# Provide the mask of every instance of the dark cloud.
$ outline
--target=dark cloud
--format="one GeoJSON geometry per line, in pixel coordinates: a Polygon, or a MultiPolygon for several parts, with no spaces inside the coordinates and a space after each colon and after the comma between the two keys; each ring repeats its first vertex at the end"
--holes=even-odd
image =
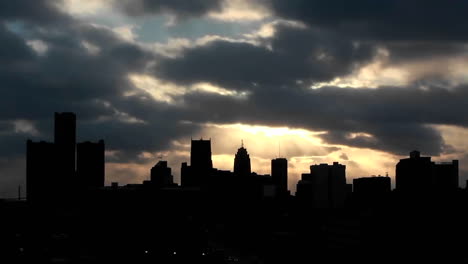
{"type": "Polygon", "coordinates": [[[405,125],[399,124],[383,124],[379,123],[375,127],[368,124],[366,128],[362,128],[365,133],[370,135],[361,135],[355,132],[349,131],[330,131],[322,137],[325,141],[336,144],[358,147],[359,148],[380,149],[400,155],[406,154],[408,150],[415,149],[420,150],[431,155],[438,155],[444,152],[445,148],[445,144],[439,132],[432,128],[419,124],[409,124],[405,125]]]}
{"type": "Polygon", "coordinates": [[[46,24],[57,23],[62,23],[71,21],[72,19],[59,11],[57,5],[60,1],[42,0],[36,0],[32,3],[31,1],[27,0],[17,0],[11,1],[0,1],[0,20],[4,20],[13,22],[24,21],[30,21],[36,23],[46,24]]]}
{"type": "Polygon", "coordinates": [[[346,153],[342,153],[339,158],[343,160],[344,160],[348,161],[349,159],[349,158],[346,153]]]}
{"type": "Polygon", "coordinates": [[[163,59],[158,63],[156,75],[175,82],[188,83],[207,81],[235,89],[243,90],[254,86],[251,84],[286,85],[294,84],[298,81],[310,82],[327,81],[339,76],[349,74],[358,66],[369,61],[374,57],[375,51],[374,47],[363,43],[357,43],[339,36],[330,32],[323,32],[319,30],[304,29],[290,26],[278,26],[274,37],[268,41],[269,48],[250,44],[224,41],[215,41],[203,46],[199,46],[186,50],[181,57],[163,59]]]}
{"type": "Polygon", "coordinates": [[[465,42],[432,42],[428,41],[418,42],[406,42],[388,42],[384,44],[389,50],[391,52],[390,57],[392,63],[397,64],[401,62],[416,61],[425,59],[429,60],[433,60],[440,59],[446,57],[454,57],[466,54],[468,50],[465,42]]]}
{"type": "Polygon", "coordinates": [[[125,0],[121,1],[119,0],[114,3],[129,15],[136,16],[166,13],[172,14],[180,18],[201,16],[211,11],[220,10],[221,6],[222,0],[125,0]]]}
{"type": "Polygon", "coordinates": [[[430,40],[434,41],[449,40],[467,40],[466,29],[468,22],[468,18],[465,13],[468,8],[468,1],[454,1],[449,4],[443,0],[383,0],[379,1],[367,0],[348,1],[344,0],[293,0],[289,1],[277,0],[269,0],[272,8],[279,16],[302,21],[313,27],[319,27],[330,28],[355,37],[365,37],[383,40],[430,40]]]}
{"type": "Polygon", "coordinates": [[[24,40],[19,37],[13,33],[9,31],[2,22],[0,25],[0,38],[2,41],[2,45],[0,49],[0,56],[3,63],[8,63],[17,64],[25,62],[34,58],[34,54],[32,50],[25,44],[24,40]]]}
{"type": "Polygon", "coordinates": [[[465,113],[465,99],[468,94],[468,87],[460,87],[451,91],[435,87],[430,87],[425,90],[414,87],[404,89],[397,87],[386,87],[375,89],[347,89],[328,87],[315,90],[300,88],[278,88],[270,87],[254,91],[248,100],[239,100],[214,95],[198,94],[186,95],[185,103],[204,106],[200,111],[192,113],[190,120],[196,120],[200,122],[227,123],[241,122],[274,126],[287,126],[329,132],[321,136],[328,143],[345,145],[382,150],[397,154],[405,154],[412,149],[419,149],[425,153],[432,155],[442,154],[447,148],[439,132],[429,125],[434,124],[447,124],[468,127],[468,119],[465,113]]]}
{"type": "Polygon", "coordinates": [[[356,41],[364,41],[387,49],[390,55],[389,60],[393,64],[407,61],[439,59],[443,57],[454,57],[466,54],[466,45],[468,38],[466,31],[468,24],[468,18],[465,13],[468,8],[468,1],[453,1],[449,3],[443,0],[383,0],[379,1],[365,0],[350,1],[342,0],[293,0],[289,1],[277,0],[265,0],[276,15],[288,19],[298,20],[306,24],[311,28],[317,28],[330,31],[356,41]]]}
{"type": "MultiPolygon", "coordinates": [[[[0,121],[1,127],[0,142],[2,146],[0,157],[11,158],[24,156],[26,138],[52,140],[53,130],[53,112],[76,111],[79,123],[78,130],[79,140],[97,140],[102,138],[106,140],[108,149],[121,151],[122,155],[115,161],[123,162],[133,160],[138,160],[137,156],[142,151],[151,151],[170,148],[172,139],[196,129],[197,126],[180,126],[176,111],[172,113],[165,103],[156,103],[147,93],[137,92],[127,77],[129,73],[144,72],[148,64],[154,60],[153,54],[134,44],[124,41],[108,28],[94,26],[81,22],[64,19],[67,23],[42,26],[31,20],[23,19],[22,15],[9,15],[8,19],[21,21],[25,27],[18,31],[12,29],[0,20],[0,40],[2,44],[0,51],[2,62],[0,66],[0,121]],[[41,134],[37,136],[14,132],[13,122],[18,119],[30,121],[41,134]],[[26,43],[30,40],[40,41],[46,48],[43,54],[36,53],[32,47],[26,43]],[[95,51],[89,51],[89,46],[93,47],[95,51]],[[125,95],[130,92],[134,95],[125,95]]],[[[38,2],[44,5],[48,2],[38,2]]],[[[18,9],[25,8],[17,5],[18,9]]]]}

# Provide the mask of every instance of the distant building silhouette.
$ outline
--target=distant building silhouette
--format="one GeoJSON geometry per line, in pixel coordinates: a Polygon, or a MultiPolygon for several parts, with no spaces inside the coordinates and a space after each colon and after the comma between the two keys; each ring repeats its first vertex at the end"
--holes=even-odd
{"type": "Polygon", "coordinates": [[[346,176],[345,171],[347,167],[336,162],[332,165],[324,164],[310,166],[310,174],[302,174],[302,179],[298,182],[296,196],[303,201],[308,201],[314,208],[343,208],[346,197],[347,191],[346,176]]]}
{"type": "Polygon", "coordinates": [[[188,167],[186,163],[182,163],[181,173],[181,177],[182,185],[188,187],[201,186],[206,184],[213,171],[213,168],[211,156],[211,140],[205,140],[201,139],[199,140],[191,140],[191,154],[190,159],[191,163],[188,167]]]}
{"type": "Polygon", "coordinates": [[[159,188],[172,186],[173,184],[173,177],[171,173],[171,169],[172,168],[168,167],[167,161],[159,161],[155,166],[151,168],[151,182],[154,186],[159,188]]]}
{"type": "Polygon", "coordinates": [[[49,200],[54,198],[54,201],[63,204],[76,198],[77,191],[92,188],[97,188],[104,187],[105,175],[105,152],[104,141],[100,141],[96,143],[87,142],[76,144],[76,114],[68,112],[66,113],[55,113],[54,138],[55,143],[40,142],[36,143],[29,140],[27,142],[27,159],[26,163],[27,179],[27,200],[34,203],[49,200]]]}
{"type": "Polygon", "coordinates": [[[58,190],[63,187],[59,176],[57,172],[57,157],[56,144],[42,141],[40,142],[33,142],[29,139],[27,142],[26,170],[27,200],[34,203],[41,202],[47,202],[54,198],[58,194],[58,190]]]}
{"type": "Polygon", "coordinates": [[[375,195],[386,194],[391,192],[391,178],[387,176],[372,176],[374,177],[357,178],[353,180],[353,193],[361,195],[375,195]]]}
{"type": "Polygon", "coordinates": [[[195,186],[195,182],[193,177],[191,175],[191,169],[187,162],[183,162],[181,165],[181,173],[180,171],[181,179],[181,185],[185,187],[194,186],[195,186]]]}
{"type": "Polygon", "coordinates": [[[410,154],[410,158],[401,159],[396,166],[396,190],[401,193],[411,193],[416,194],[435,191],[442,191],[443,192],[456,190],[458,187],[458,160],[454,160],[450,163],[445,163],[437,164],[431,161],[431,157],[421,157],[420,152],[416,151],[412,151],[410,154]]]}
{"type": "Polygon", "coordinates": [[[251,173],[251,164],[249,155],[247,151],[242,144],[241,149],[240,147],[235,155],[234,164],[234,173],[235,175],[245,177],[250,175],[251,173]]]}
{"type": "Polygon", "coordinates": [[[211,140],[205,140],[202,139],[198,140],[192,140],[191,143],[191,163],[190,165],[194,170],[199,171],[209,171],[213,168],[211,156],[212,155],[211,150],[211,140]]]}
{"type": "Polygon", "coordinates": [[[271,162],[271,175],[273,183],[276,186],[276,190],[278,195],[286,195],[288,192],[288,163],[287,159],[283,158],[276,158],[278,159],[273,159],[271,162]]]}
{"type": "Polygon", "coordinates": [[[77,144],[77,180],[81,187],[90,188],[97,188],[104,187],[105,177],[105,147],[104,142],[105,141],[101,140],[97,143],[87,142],[77,144]]]}
{"type": "Polygon", "coordinates": [[[434,178],[436,191],[452,191],[456,190],[459,186],[459,164],[458,160],[454,160],[451,162],[447,162],[435,163],[435,174],[434,178]]]}
{"type": "Polygon", "coordinates": [[[55,112],[54,140],[57,148],[57,151],[61,154],[57,157],[59,158],[57,165],[59,168],[59,173],[64,176],[70,185],[75,172],[75,164],[76,142],[76,114],[68,112],[63,113],[59,113],[55,112]]]}

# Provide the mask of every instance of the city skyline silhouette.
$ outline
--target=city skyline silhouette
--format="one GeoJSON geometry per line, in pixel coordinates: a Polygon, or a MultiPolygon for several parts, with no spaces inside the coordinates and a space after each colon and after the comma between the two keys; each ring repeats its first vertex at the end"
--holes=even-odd
{"type": "Polygon", "coordinates": [[[211,140],[191,139],[190,163],[181,163],[181,185],[175,183],[167,161],[159,159],[150,171],[150,179],[137,184],[120,185],[117,181],[105,186],[105,141],[76,143],[76,114],[68,112],[55,114],[55,142],[26,140],[27,200],[1,201],[0,209],[9,215],[6,220],[11,231],[2,230],[10,244],[7,257],[20,262],[42,259],[47,262],[58,258],[67,261],[85,261],[85,263],[119,258],[140,263],[151,261],[164,261],[170,263],[182,263],[196,260],[211,263],[232,263],[237,262],[274,263],[278,260],[296,262],[302,259],[340,260],[355,259],[349,256],[329,256],[335,252],[357,252],[361,261],[373,261],[393,240],[400,241],[392,247],[403,250],[388,259],[392,261],[404,255],[412,259],[437,259],[467,260],[455,253],[463,244],[448,243],[442,246],[437,242],[462,226],[456,225],[447,230],[448,219],[425,219],[438,212],[459,217],[458,222],[468,218],[465,210],[468,206],[468,190],[458,187],[458,161],[437,163],[415,151],[411,151],[408,158],[401,159],[396,165],[396,188],[392,191],[390,176],[376,176],[354,179],[352,184],[346,182],[346,166],[336,162],[310,165],[310,173],[303,173],[294,196],[288,189],[288,160],[284,158],[271,159],[271,175],[260,175],[251,171],[249,154],[243,142],[233,160],[233,171],[215,169],[212,161],[211,140]],[[140,216],[171,228],[163,231],[159,225],[142,227],[146,231],[130,228],[140,216]],[[111,231],[102,233],[103,226],[83,220],[95,215],[113,222],[111,231]],[[421,246],[407,252],[408,243],[399,236],[407,237],[410,230],[416,234],[412,239],[421,243],[421,246]],[[398,217],[408,216],[428,222],[409,227],[398,217]],[[314,257],[304,252],[306,244],[319,248],[314,257]],[[47,216],[35,220],[21,217],[45,213],[47,216]],[[271,252],[270,236],[275,237],[277,252],[271,252]],[[438,253],[421,255],[420,250],[437,249],[438,253]],[[91,237],[102,242],[82,244],[91,237]],[[45,233],[40,233],[35,224],[45,226],[45,233]],[[376,225],[370,222],[378,219],[381,223],[376,225]],[[122,255],[117,258],[116,247],[122,255]],[[389,237],[389,228],[393,234],[389,237]]]}
{"type": "MultiPolygon", "coordinates": [[[[60,175],[66,174],[70,175],[61,177],[66,178],[76,178],[76,185],[90,185],[97,187],[104,187],[105,175],[104,139],[95,144],[89,141],[76,144],[76,115],[70,112],[60,113],[55,112],[55,144],[44,141],[35,142],[28,140],[27,157],[32,160],[29,154],[29,147],[32,153],[38,152],[37,156],[58,156],[47,161],[41,160],[44,164],[49,162],[48,168],[59,158],[58,162],[63,167],[57,169],[60,175]],[[67,153],[76,163],[63,161],[67,156],[63,154],[50,154],[55,153],[67,153]],[[65,141],[61,138],[67,138],[70,151],[63,147],[65,141]],[[42,151],[47,154],[41,155],[41,148],[49,148],[42,151]],[[82,178],[88,178],[80,180],[80,173],[82,178]]],[[[416,185],[421,185],[427,174],[433,175],[429,183],[440,188],[449,188],[454,189],[459,187],[458,160],[451,162],[431,162],[431,157],[422,157],[419,151],[415,150],[410,153],[410,159],[401,159],[397,165],[395,177],[390,181],[391,185],[397,185],[395,189],[403,189],[406,185],[411,186],[410,184],[402,184],[405,177],[400,175],[399,188],[397,182],[399,163],[420,160],[431,166],[435,166],[434,169],[430,168],[420,175],[420,179],[415,179],[410,189],[417,189],[416,185]],[[445,180],[444,176],[448,177],[449,173],[453,175],[449,180],[445,180]],[[439,176],[440,180],[437,179],[437,171],[441,171],[439,176]]],[[[197,182],[189,183],[194,179],[183,180],[185,170],[195,170],[194,174],[209,174],[214,169],[213,165],[211,147],[211,138],[204,141],[202,137],[198,140],[191,139],[191,149],[190,162],[182,162],[181,169],[180,184],[186,186],[198,186],[201,180],[194,180],[197,182]],[[193,169],[191,164],[195,164],[195,168],[193,169]]],[[[232,173],[240,177],[245,177],[253,173],[248,152],[241,139],[241,146],[234,156],[232,173]]],[[[272,159],[270,174],[276,183],[282,185],[282,192],[291,191],[288,185],[288,167],[286,158],[277,158],[272,159]],[[285,172],[274,173],[274,162],[277,167],[282,167],[285,172]],[[279,180],[278,173],[286,175],[280,177],[284,180],[279,180]]],[[[163,160],[161,155],[158,163],[151,170],[162,165],[171,171],[167,161],[163,160]]],[[[166,180],[158,179],[156,181],[170,182],[170,184],[175,184],[173,175],[165,173],[166,180]]],[[[371,176],[349,179],[344,176],[345,183],[358,179],[376,177],[371,176]]],[[[311,165],[316,166],[327,164],[326,163],[311,165]]],[[[150,179],[154,178],[152,171],[150,179]]],[[[29,178],[27,169],[26,178],[29,178]]],[[[26,168],[29,164],[27,158],[26,168]]],[[[301,182],[300,178],[297,183],[301,182]]]]}

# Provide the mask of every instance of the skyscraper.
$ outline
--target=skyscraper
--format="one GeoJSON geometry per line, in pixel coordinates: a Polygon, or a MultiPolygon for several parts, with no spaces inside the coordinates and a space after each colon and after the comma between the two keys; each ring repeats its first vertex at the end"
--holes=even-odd
{"type": "Polygon", "coordinates": [[[211,149],[211,140],[205,140],[202,139],[198,140],[192,140],[191,143],[191,162],[190,166],[194,169],[196,170],[207,171],[211,170],[213,168],[212,163],[211,154],[212,156],[211,149]]]}
{"type": "Polygon", "coordinates": [[[30,140],[27,141],[26,171],[27,199],[30,202],[37,203],[49,201],[57,195],[59,189],[62,188],[60,178],[57,174],[57,154],[55,144],[43,141],[39,142],[33,142],[30,140]]]}
{"type": "Polygon", "coordinates": [[[332,165],[324,164],[314,165],[310,166],[310,174],[303,174],[300,182],[299,180],[296,196],[306,199],[309,199],[314,208],[338,208],[343,207],[346,197],[346,178],[345,174],[346,166],[342,165],[335,161],[332,165]]]}
{"type": "Polygon", "coordinates": [[[64,113],[55,113],[55,130],[54,137],[55,143],[57,150],[60,155],[58,155],[58,161],[59,173],[71,183],[73,177],[75,172],[75,163],[76,141],[76,116],[74,113],[66,112],[64,113]]]}
{"type": "Polygon", "coordinates": [[[202,140],[204,139],[196,140],[191,139],[191,146],[190,167],[186,162],[182,163],[181,172],[181,185],[185,187],[199,187],[206,184],[208,179],[213,172],[213,168],[211,156],[211,140],[202,140]]]}
{"type": "Polygon", "coordinates": [[[247,151],[243,146],[243,142],[241,148],[239,148],[237,153],[235,154],[234,165],[234,174],[238,176],[243,176],[241,177],[249,176],[251,173],[251,166],[250,159],[249,155],[247,151]]]}
{"type": "Polygon", "coordinates": [[[105,147],[104,142],[105,141],[101,140],[97,143],[87,142],[77,144],[77,181],[79,182],[81,187],[88,188],[95,188],[104,187],[105,175],[105,147]]]}
{"type": "Polygon", "coordinates": [[[287,159],[283,158],[276,158],[278,159],[273,159],[271,162],[271,172],[273,183],[276,187],[277,192],[279,195],[283,195],[287,194],[288,190],[288,164],[287,159]]]}
{"type": "Polygon", "coordinates": [[[155,166],[151,168],[151,182],[154,186],[159,187],[167,187],[172,185],[173,183],[173,177],[171,173],[171,169],[172,168],[168,167],[167,161],[159,161],[155,166]]]}
{"type": "Polygon", "coordinates": [[[186,187],[190,187],[195,185],[195,184],[191,175],[191,169],[187,162],[183,162],[181,165],[180,178],[181,176],[181,186],[186,187]]]}
{"type": "Polygon", "coordinates": [[[211,175],[213,168],[211,156],[212,155],[211,150],[211,140],[205,140],[202,139],[198,140],[191,140],[191,154],[190,175],[193,179],[194,184],[199,186],[205,184],[207,180],[207,178],[211,175]]]}

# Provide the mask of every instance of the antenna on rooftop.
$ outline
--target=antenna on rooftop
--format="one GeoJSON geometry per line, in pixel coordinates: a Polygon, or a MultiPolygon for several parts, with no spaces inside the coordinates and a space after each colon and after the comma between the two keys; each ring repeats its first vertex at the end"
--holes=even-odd
{"type": "Polygon", "coordinates": [[[243,149],[244,146],[243,139],[241,139],[241,146],[243,149]]]}

